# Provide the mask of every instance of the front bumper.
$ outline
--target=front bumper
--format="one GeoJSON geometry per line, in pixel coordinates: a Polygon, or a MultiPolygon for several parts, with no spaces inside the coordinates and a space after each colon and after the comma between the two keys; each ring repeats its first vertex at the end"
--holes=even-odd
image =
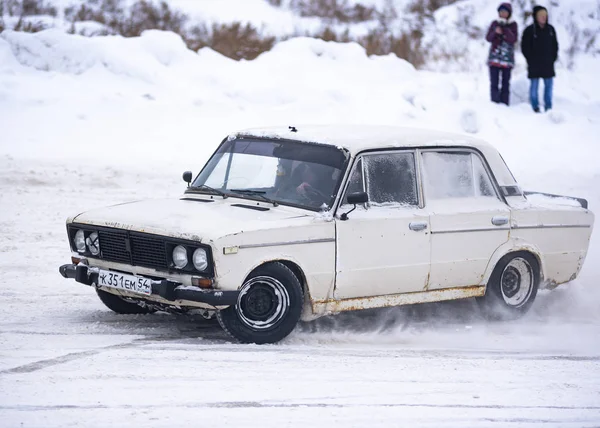
{"type": "MultiPolygon", "coordinates": [[[[152,280],[152,295],[148,296],[144,295],[138,295],[142,299],[153,296],[158,296],[168,301],[184,300],[206,304],[215,307],[219,307],[235,305],[239,295],[239,290],[232,291],[210,290],[205,290],[194,287],[185,287],[180,283],[163,279],[165,280],[152,280]]],[[[60,274],[65,278],[70,278],[74,279],[78,282],[90,286],[96,286],[98,282],[98,270],[82,264],[67,264],[59,267],[60,274]]]]}

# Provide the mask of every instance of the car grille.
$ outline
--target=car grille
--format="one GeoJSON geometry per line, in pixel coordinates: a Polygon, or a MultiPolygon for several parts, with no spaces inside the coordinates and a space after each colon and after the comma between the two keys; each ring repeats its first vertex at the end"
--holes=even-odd
{"type": "Polygon", "coordinates": [[[152,268],[165,269],[168,265],[167,258],[166,243],[163,239],[121,230],[107,230],[103,229],[98,231],[101,251],[101,258],[105,260],[152,268]]]}
{"type": "Polygon", "coordinates": [[[128,235],[126,231],[121,232],[115,231],[109,231],[99,230],[99,235],[101,254],[102,258],[110,261],[121,262],[131,264],[132,260],[129,252],[127,248],[127,243],[128,235]]]}
{"type": "Polygon", "coordinates": [[[131,236],[133,265],[167,268],[167,258],[165,242],[159,239],[142,236],[135,236],[131,236]]]}

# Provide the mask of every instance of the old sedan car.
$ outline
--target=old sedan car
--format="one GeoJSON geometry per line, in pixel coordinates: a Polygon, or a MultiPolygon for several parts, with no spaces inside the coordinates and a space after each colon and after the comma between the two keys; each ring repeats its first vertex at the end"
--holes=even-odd
{"type": "Polygon", "coordinates": [[[539,288],[551,288],[576,278],[587,254],[594,218],[583,199],[523,193],[499,153],[491,145],[470,137],[406,128],[325,126],[254,130],[235,133],[226,138],[193,181],[191,172],[183,173],[188,186],[181,198],[166,200],[146,200],[85,212],[67,220],[67,230],[72,252],[72,263],[60,267],[61,275],[94,287],[104,305],[118,313],[146,313],[158,310],[185,311],[197,307],[215,315],[223,329],[241,342],[270,343],[284,339],[300,321],[345,311],[476,297],[487,318],[510,319],[522,315],[532,304],[539,288]]]}

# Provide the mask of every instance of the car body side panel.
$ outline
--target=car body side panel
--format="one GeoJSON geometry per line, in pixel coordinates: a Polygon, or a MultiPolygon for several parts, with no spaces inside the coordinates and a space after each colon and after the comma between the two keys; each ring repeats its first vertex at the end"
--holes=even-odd
{"type": "Polygon", "coordinates": [[[506,254],[519,251],[527,251],[535,255],[540,263],[542,286],[550,288],[559,284],[573,280],[578,275],[587,254],[594,221],[594,216],[592,212],[585,209],[558,205],[550,206],[537,206],[520,197],[508,198],[508,202],[511,207],[511,223],[510,240],[498,248],[490,260],[483,279],[483,283],[487,283],[498,261],[506,254]]]}
{"type": "Polygon", "coordinates": [[[311,219],[302,219],[302,224],[291,227],[243,232],[221,238],[211,243],[215,260],[216,272],[216,286],[221,289],[228,290],[236,290],[241,286],[248,275],[257,267],[270,261],[283,260],[296,264],[303,272],[311,298],[322,299],[330,298],[333,289],[335,270],[335,224],[331,219],[315,217],[311,219]]]}
{"type": "Polygon", "coordinates": [[[511,234],[511,240],[533,244],[538,248],[544,263],[543,273],[544,283],[550,286],[560,284],[574,279],[578,275],[587,254],[594,220],[594,216],[590,211],[582,209],[554,209],[533,207],[528,209],[519,209],[513,210],[511,234]]]}
{"type": "Polygon", "coordinates": [[[399,207],[394,208],[372,207],[367,210],[361,207],[350,213],[348,221],[337,221],[337,230],[338,236],[335,298],[340,299],[367,297],[422,291],[427,289],[430,267],[430,250],[429,217],[425,211],[417,207],[399,207]],[[410,230],[411,223],[419,223],[425,226],[423,230],[410,230]]]}
{"type": "Polygon", "coordinates": [[[507,205],[495,198],[462,198],[432,201],[428,205],[430,212],[432,241],[431,252],[431,274],[429,284],[429,290],[469,286],[480,284],[490,258],[498,248],[509,239],[509,227],[510,211],[507,205]],[[497,226],[492,223],[492,218],[503,218],[506,223],[497,226]]]}

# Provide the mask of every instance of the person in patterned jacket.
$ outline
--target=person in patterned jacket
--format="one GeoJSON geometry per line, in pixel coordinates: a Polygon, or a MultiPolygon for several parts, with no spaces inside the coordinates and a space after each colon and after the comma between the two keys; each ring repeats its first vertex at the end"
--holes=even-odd
{"type": "Polygon", "coordinates": [[[510,3],[502,3],[498,8],[499,17],[491,23],[486,38],[487,41],[491,43],[488,59],[488,64],[490,71],[491,93],[491,100],[496,103],[503,103],[509,106],[510,81],[512,69],[515,63],[514,48],[518,35],[518,30],[517,23],[511,19],[512,11],[512,7],[510,3]],[[501,89],[499,89],[500,77],[501,79],[501,89]]]}

